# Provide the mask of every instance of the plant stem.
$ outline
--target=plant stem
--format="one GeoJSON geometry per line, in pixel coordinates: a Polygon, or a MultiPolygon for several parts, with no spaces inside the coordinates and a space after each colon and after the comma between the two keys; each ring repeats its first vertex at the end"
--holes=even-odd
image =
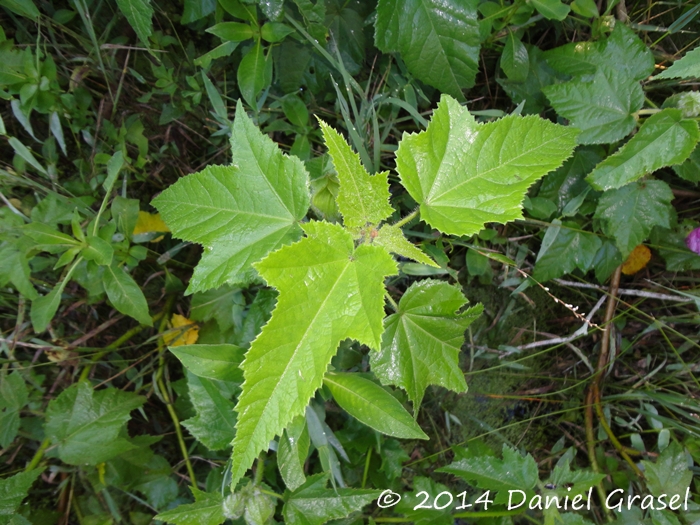
{"type": "Polygon", "coordinates": [[[400,220],[393,225],[394,226],[399,228],[403,226],[413,220],[414,218],[418,216],[419,212],[419,208],[416,208],[416,209],[400,220]]]}
{"type": "Polygon", "coordinates": [[[394,310],[394,311],[398,311],[398,306],[397,304],[391,296],[388,291],[385,290],[385,298],[387,299],[394,310]]]}
{"type": "MultiPolygon", "coordinates": [[[[159,359],[159,365],[156,374],[156,384],[154,385],[159,391],[160,396],[168,411],[175,428],[177,438],[192,486],[196,487],[196,477],[188,453],[179,419],[174,408],[167,388],[163,378],[165,366],[164,352],[166,347],[165,342],[161,336],[158,343],[159,359]]],[[[175,295],[171,295],[167,298],[158,331],[160,335],[166,330],[170,310],[171,310],[175,299],[175,295]]]]}
{"type": "Polygon", "coordinates": [[[46,450],[50,444],[50,440],[47,436],[42,442],[32,458],[30,462],[25,469],[25,472],[30,471],[37,467],[43,457],[46,450]]]}

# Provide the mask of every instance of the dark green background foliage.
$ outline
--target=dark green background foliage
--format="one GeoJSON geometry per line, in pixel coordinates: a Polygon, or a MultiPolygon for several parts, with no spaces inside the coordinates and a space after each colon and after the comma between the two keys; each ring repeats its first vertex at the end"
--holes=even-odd
{"type": "Polygon", "coordinates": [[[0,0],[0,524],[205,524],[514,523],[700,524],[697,474],[700,463],[698,313],[700,256],[687,248],[686,239],[699,225],[700,148],[699,4],[625,0],[0,0]],[[616,488],[641,496],[690,495],[689,507],[675,513],[637,504],[621,513],[605,509],[601,501],[616,488]],[[593,494],[591,510],[507,508],[508,490],[524,490],[528,498],[593,494]],[[389,489],[404,497],[396,507],[378,507],[377,496],[389,489]]]}

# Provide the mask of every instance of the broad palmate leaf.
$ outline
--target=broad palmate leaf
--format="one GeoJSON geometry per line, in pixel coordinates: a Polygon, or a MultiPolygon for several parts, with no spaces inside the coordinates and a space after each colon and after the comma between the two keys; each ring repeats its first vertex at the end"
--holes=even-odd
{"type": "Polygon", "coordinates": [[[410,72],[419,79],[459,99],[463,99],[462,90],[473,86],[478,69],[480,42],[476,0],[379,0],[375,28],[375,44],[383,52],[399,52],[410,72]]]}
{"type": "Polygon", "coordinates": [[[323,383],[328,387],[339,406],[361,422],[373,429],[390,436],[408,439],[428,439],[427,435],[423,432],[412,417],[396,398],[379,385],[368,379],[356,373],[327,373],[323,383]]]}
{"type": "Polygon", "coordinates": [[[57,445],[57,455],[64,462],[73,465],[96,465],[135,447],[126,439],[119,436],[130,417],[131,411],[142,406],[147,398],[113,388],[109,388],[94,392],[87,382],[81,382],[66,389],[56,398],[49,403],[46,413],[47,420],[45,430],[53,445],[57,445]]]}
{"type": "Polygon", "coordinates": [[[299,158],[284,155],[270,138],[262,134],[238,104],[231,139],[233,157],[231,166],[211,166],[181,179],[158,196],[153,202],[176,237],[203,244],[204,252],[188,286],[188,293],[205,290],[227,284],[250,282],[256,275],[251,265],[279,247],[297,240],[302,235],[298,222],[305,216],[309,206],[308,175],[299,158]]]}
{"type": "Polygon", "coordinates": [[[621,188],[607,191],[601,196],[594,217],[604,220],[604,230],[606,234],[614,238],[617,247],[625,259],[636,246],[642,243],[649,235],[654,225],[670,229],[670,222],[672,209],[671,202],[674,197],[672,190],[664,181],[648,180],[631,183],[621,188]]]}
{"type": "Polygon", "coordinates": [[[649,117],[635,136],[614,154],[600,163],[586,179],[597,190],[607,190],[621,187],[640,178],[645,175],[663,167],[683,163],[689,156],[700,139],[700,132],[696,120],[684,119],[679,109],[669,108],[649,117]]]}
{"type": "Polygon", "coordinates": [[[36,469],[29,471],[20,473],[5,479],[0,480],[0,525],[4,525],[10,523],[22,501],[26,497],[31,486],[40,475],[44,469],[36,469]]]}
{"type": "Polygon", "coordinates": [[[396,263],[383,248],[367,245],[355,248],[352,235],[340,226],[323,222],[311,222],[303,225],[307,238],[270,254],[255,266],[267,283],[280,291],[279,299],[271,318],[250,348],[243,363],[245,382],[236,410],[238,414],[237,434],[233,443],[232,480],[233,486],[246,471],[260,451],[298,415],[302,414],[312,395],[322,384],[326,369],[340,342],[347,338],[355,339],[371,348],[378,349],[381,342],[384,294],[383,279],[397,272],[396,263]]]}
{"type": "Polygon", "coordinates": [[[376,490],[341,488],[327,489],[328,474],[319,474],[311,477],[300,487],[289,495],[283,508],[283,516],[287,525],[322,525],[329,521],[346,517],[352,512],[361,510],[364,506],[370,503],[380,495],[380,491],[376,490]]]}
{"type": "Polygon", "coordinates": [[[509,116],[494,122],[479,125],[467,110],[451,97],[443,95],[427,129],[417,134],[404,135],[397,152],[397,169],[404,185],[410,194],[420,205],[421,218],[442,232],[457,235],[471,235],[480,231],[487,222],[504,223],[521,217],[522,201],[529,186],[548,172],[558,167],[571,155],[576,143],[577,130],[557,125],[535,116],[509,116]]]}
{"type": "Polygon", "coordinates": [[[190,504],[180,505],[173,509],[161,513],[155,516],[154,519],[164,522],[176,525],[219,525],[225,521],[223,505],[224,500],[222,495],[218,492],[211,493],[203,492],[193,487],[195,502],[190,504]]]}
{"type": "Polygon", "coordinates": [[[383,384],[399,386],[405,390],[414,406],[414,413],[418,411],[426,388],[430,385],[438,385],[459,392],[467,390],[463,372],[459,369],[459,353],[464,340],[464,331],[483,311],[482,305],[475,306],[462,313],[457,313],[468,301],[459,289],[445,282],[428,279],[412,284],[399,301],[398,311],[386,318],[381,350],[370,355],[371,369],[383,384]]]}
{"type": "Polygon", "coordinates": [[[389,195],[388,172],[384,172],[370,176],[362,165],[359,157],[340,134],[321,120],[320,125],[324,138],[337,173],[340,184],[338,195],[336,201],[343,218],[344,225],[352,231],[357,231],[369,225],[377,225],[392,214],[393,210],[389,203],[389,195]]]}

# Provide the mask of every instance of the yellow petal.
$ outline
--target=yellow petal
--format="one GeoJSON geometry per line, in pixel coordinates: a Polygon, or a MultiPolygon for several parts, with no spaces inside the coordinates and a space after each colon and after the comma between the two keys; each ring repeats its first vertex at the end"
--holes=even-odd
{"type": "Polygon", "coordinates": [[[651,258],[651,253],[648,247],[644,245],[638,245],[633,250],[628,257],[626,261],[622,264],[621,272],[626,275],[632,275],[646,267],[651,258]]]}
{"type": "Polygon", "coordinates": [[[163,335],[163,339],[167,346],[178,346],[195,344],[198,338],[198,326],[191,320],[179,314],[173,314],[170,323],[173,328],[163,335]]]}
{"type": "Polygon", "coordinates": [[[170,230],[161,218],[159,214],[153,214],[143,211],[139,211],[138,219],[133,232],[134,235],[155,232],[169,232],[170,230]]]}

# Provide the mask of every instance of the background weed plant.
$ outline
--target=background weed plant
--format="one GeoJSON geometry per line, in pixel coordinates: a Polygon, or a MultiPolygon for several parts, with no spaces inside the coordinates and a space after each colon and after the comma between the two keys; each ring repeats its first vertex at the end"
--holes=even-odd
{"type": "Polygon", "coordinates": [[[0,524],[192,524],[527,523],[700,524],[697,473],[700,462],[697,241],[700,168],[698,14],[695,3],[573,0],[364,1],[316,0],[0,0],[0,524]],[[620,512],[603,504],[617,488],[638,496],[688,495],[688,506],[674,511],[638,503],[620,512]],[[518,489],[529,499],[593,494],[590,509],[507,507],[508,491],[518,489]],[[403,496],[397,505],[384,508],[376,501],[386,489],[403,496]]]}

